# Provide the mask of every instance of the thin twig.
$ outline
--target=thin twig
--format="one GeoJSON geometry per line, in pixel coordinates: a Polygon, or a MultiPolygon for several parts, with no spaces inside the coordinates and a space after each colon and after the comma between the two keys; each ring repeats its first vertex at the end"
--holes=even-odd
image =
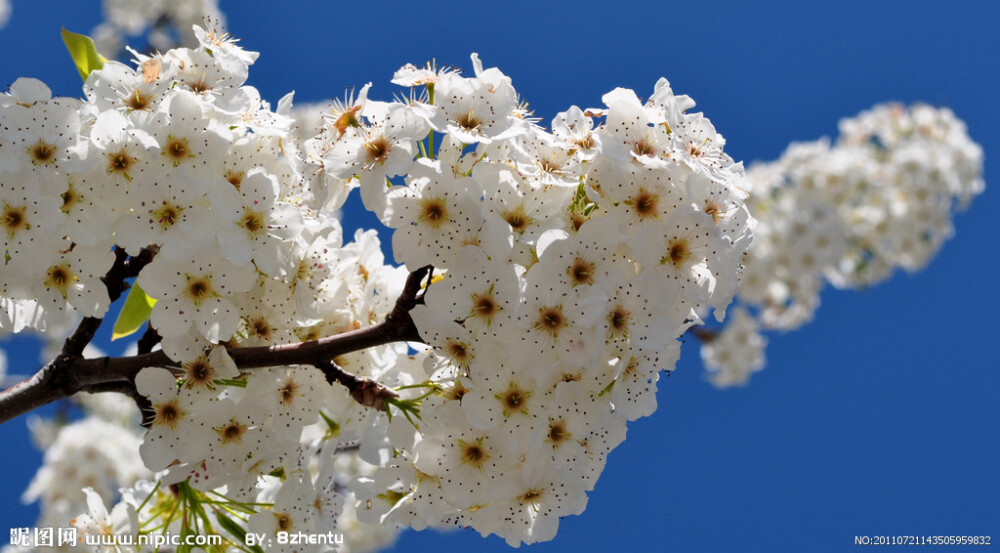
{"type": "Polygon", "coordinates": [[[387,408],[387,400],[397,398],[398,394],[382,384],[370,379],[354,375],[345,371],[330,359],[323,362],[317,362],[315,366],[324,372],[328,382],[332,384],[336,382],[346,387],[349,391],[352,398],[360,404],[369,407],[385,412],[387,408]]]}

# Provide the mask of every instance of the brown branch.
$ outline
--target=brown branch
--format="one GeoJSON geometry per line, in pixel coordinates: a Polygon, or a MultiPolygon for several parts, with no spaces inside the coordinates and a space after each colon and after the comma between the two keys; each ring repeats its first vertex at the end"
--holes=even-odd
{"type": "MultiPolygon", "coordinates": [[[[115,260],[111,268],[101,279],[106,285],[110,303],[117,301],[130,286],[124,281],[128,278],[136,277],[141,269],[150,262],[156,253],[155,249],[146,248],[137,256],[130,258],[122,247],[115,247],[115,260]]],[[[93,338],[104,318],[92,317],[84,317],[72,335],[67,338],[61,351],[55,362],[65,363],[82,356],[83,351],[93,338]]]]}
{"type": "Polygon", "coordinates": [[[718,337],[720,331],[699,326],[693,326],[686,331],[703,343],[710,343],[718,337]]]}
{"type": "Polygon", "coordinates": [[[147,324],[146,330],[142,336],[137,342],[137,352],[140,354],[150,353],[156,345],[161,341],[161,337],[158,333],[152,326],[147,324]]]}
{"type": "MultiPolygon", "coordinates": [[[[423,295],[418,296],[423,279],[431,274],[432,267],[428,266],[411,272],[392,310],[383,322],[369,327],[307,342],[269,346],[241,348],[229,348],[228,352],[239,369],[247,369],[287,365],[314,365],[325,371],[336,356],[398,341],[423,342],[409,314],[413,307],[423,302],[423,295]]],[[[0,424],[32,410],[87,389],[95,389],[115,383],[126,383],[134,385],[134,379],[140,370],[147,367],[167,367],[176,365],[162,350],[128,357],[106,357],[90,359],[62,354],[26,381],[0,393],[0,424]]],[[[363,404],[374,407],[386,397],[381,385],[365,379],[358,379],[360,383],[345,384],[357,400],[363,404]]]]}
{"type": "MultiPolygon", "coordinates": [[[[30,378],[0,393],[0,423],[42,406],[70,396],[84,388],[76,385],[73,376],[77,365],[84,360],[82,356],[83,351],[93,338],[103,319],[94,317],[84,317],[73,333],[65,341],[62,349],[55,359],[30,378]]],[[[156,248],[146,248],[137,256],[130,258],[122,248],[115,247],[115,260],[111,268],[101,279],[105,284],[109,297],[109,303],[116,301],[129,286],[124,280],[137,276],[140,270],[152,260],[156,253],[156,248]]]]}
{"type": "Polygon", "coordinates": [[[387,400],[397,398],[398,394],[382,384],[367,378],[359,377],[345,371],[331,360],[324,361],[316,366],[323,371],[329,383],[337,382],[346,387],[350,392],[351,397],[360,404],[369,407],[385,412],[387,408],[387,400]]]}

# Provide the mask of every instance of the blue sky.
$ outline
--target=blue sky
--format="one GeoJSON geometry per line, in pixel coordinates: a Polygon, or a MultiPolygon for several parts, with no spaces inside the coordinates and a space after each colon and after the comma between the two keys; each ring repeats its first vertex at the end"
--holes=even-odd
{"type": "MultiPolygon", "coordinates": [[[[272,102],[291,89],[303,101],[343,96],[345,88],[374,82],[373,97],[387,99],[398,89],[387,82],[402,63],[435,60],[468,68],[471,51],[511,76],[518,91],[546,121],[569,105],[598,106],[602,94],[620,85],[647,96],[659,76],[667,76],[676,92],[691,95],[728,141],[726,152],[745,161],[775,159],[789,142],[836,134],[837,120],[887,100],[951,106],[985,150],[987,191],[955,220],[956,235],[924,272],[900,275],[865,292],[825,291],[816,320],[799,331],[769,337],[768,366],[746,388],[718,391],[704,381],[696,347],[686,347],[677,371],[661,381],[658,412],[629,426],[629,439],[613,453],[583,515],[563,520],[558,538],[531,551],[618,551],[652,548],[665,551],[842,551],[853,548],[855,535],[1000,535],[1000,348],[993,320],[1000,311],[996,232],[994,158],[1000,147],[998,3],[988,2],[776,2],[739,4],[724,2],[633,2],[616,7],[598,2],[496,2],[370,3],[222,1],[231,31],[261,56],[249,79],[272,102]]],[[[59,27],[87,33],[99,19],[97,2],[13,0],[13,19],[0,33],[0,80],[6,85],[22,75],[42,78],[60,95],[79,95],[79,80],[59,40],[59,27]]],[[[8,458],[0,485],[0,527],[30,524],[35,515],[15,502],[39,462],[19,419],[0,427],[8,458]]],[[[397,547],[400,552],[445,547],[454,550],[506,551],[503,541],[466,531],[449,534],[407,532],[397,547]]],[[[7,346],[14,373],[33,368],[32,352],[7,346]]]]}

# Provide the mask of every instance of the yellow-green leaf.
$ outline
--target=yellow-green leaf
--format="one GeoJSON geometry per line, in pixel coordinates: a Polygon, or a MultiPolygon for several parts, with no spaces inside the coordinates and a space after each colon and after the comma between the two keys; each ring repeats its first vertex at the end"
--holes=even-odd
{"type": "Polygon", "coordinates": [[[100,69],[107,60],[97,52],[96,47],[93,41],[90,37],[84,35],[73,33],[63,28],[62,31],[62,38],[71,56],[82,79],[86,79],[90,72],[96,69],[100,69]]]}
{"type": "Polygon", "coordinates": [[[115,322],[112,332],[112,341],[123,337],[128,336],[138,331],[149,318],[153,307],[157,300],[149,297],[137,283],[133,283],[123,306],[115,322]]]}

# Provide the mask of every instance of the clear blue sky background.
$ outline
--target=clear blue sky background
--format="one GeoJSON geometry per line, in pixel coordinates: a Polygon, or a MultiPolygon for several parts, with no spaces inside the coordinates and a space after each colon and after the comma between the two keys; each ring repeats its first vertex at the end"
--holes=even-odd
{"type": "MultiPolygon", "coordinates": [[[[1000,150],[1000,37],[1000,2],[798,2],[622,2],[619,7],[593,2],[273,2],[223,1],[231,30],[247,48],[263,52],[249,79],[272,102],[293,88],[301,101],[343,96],[344,88],[374,82],[373,96],[386,100],[398,89],[387,82],[401,64],[432,59],[469,68],[470,51],[511,76],[518,91],[546,121],[568,105],[597,106],[603,93],[619,85],[648,96],[657,78],[665,75],[678,93],[690,94],[728,140],[727,150],[736,160],[775,159],[789,142],[836,134],[837,120],[887,100],[951,106],[985,150],[987,191],[955,223],[957,233],[927,270],[915,275],[902,274],[866,292],[826,291],[816,322],[796,332],[771,336],[768,367],[745,388],[719,392],[704,381],[696,346],[686,348],[677,371],[662,382],[656,415],[630,425],[628,440],[613,454],[584,515],[563,520],[557,538],[531,551],[846,551],[854,548],[854,535],[990,535],[1000,543],[1000,364],[997,219],[990,206],[998,198],[995,160],[1000,150]]],[[[58,94],[79,95],[79,80],[58,39],[60,26],[87,33],[99,19],[97,1],[13,0],[13,19],[0,33],[0,82],[11,83],[19,76],[42,77],[58,94]]],[[[0,527],[31,524],[35,514],[16,503],[39,461],[19,419],[0,428],[5,453],[0,488],[0,527]]],[[[466,531],[448,534],[407,532],[395,550],[507,551],[502,541],[466,531]]],[[[24,372],[37,362],[23,349],[9,348],[13,372],[24,372]]]]}

